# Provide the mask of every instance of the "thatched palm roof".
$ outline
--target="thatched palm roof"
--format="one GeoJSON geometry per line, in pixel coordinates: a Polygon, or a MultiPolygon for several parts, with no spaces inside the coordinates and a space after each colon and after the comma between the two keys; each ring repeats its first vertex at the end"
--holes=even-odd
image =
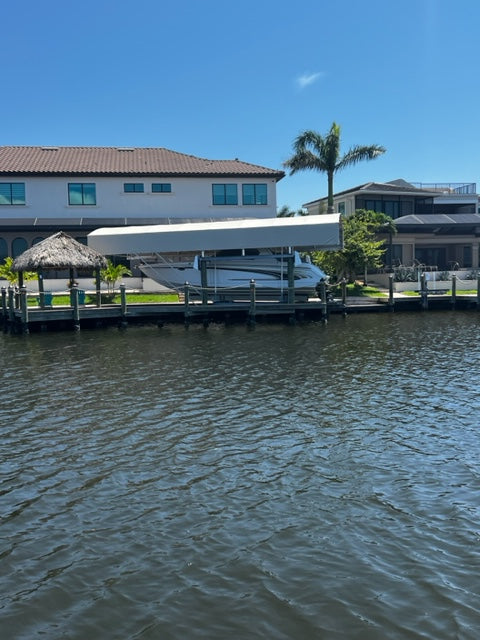
{"type": "Polygon", "coordinates": [[[94,250],[82,244],[63,232],[59,232],[34,245],[23,253],[14,260],[12,266],[12,271],[29,271],[55,269],[85,269],[104,268],[108,265],[106,258],[94,250]]]}

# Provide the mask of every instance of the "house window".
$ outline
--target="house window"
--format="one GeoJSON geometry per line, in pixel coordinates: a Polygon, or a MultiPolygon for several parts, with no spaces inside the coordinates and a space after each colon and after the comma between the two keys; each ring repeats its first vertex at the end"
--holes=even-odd
{"type": "Polygon", "coordinates": [[[68,183],[68,189],[69,205],[96,205],[96,187],[95,183],[68,183]]]}
{"type": "Polygon", "coordinates": [[[0,237],[0,260],[4,260],[8,255],[8,249],[6,240],[4,238],[0,237]]]}
{"type": "Polygon", "coordinates": [[[343,215],[345,214],[345,202],[339,202],[338,205],[338,212],[343,215]]]}
{"type": "Polygon", "coordinates": [[[171,188],[171,183],[152,183],[152,193],[171,193],[172,189],[171,188]]]}
{"type": "Polygon", "coordinates": [[[29,248],[26,239],[22,237],[18,237],[13,240],[12,245],[12,257],[15,258],[22,254],[24,252],[29,248]]]}
{"type": "Polygon", "coordinates": [[[0,205],[25,205],[25,183],[0,183],[0,205]]]}
{"type": "Polygon", "coordinates": [[[382,212],[394,219],[400,216],[400,204],[398,201],[378,200],[365,200],[365,209],[377,212],[382,212]]]}
{"type": "Polygon", "coordinates": [[[144,184],[142,183],[124,183],[124,192],[127,193],[143,193],[144,191],[144,184]]]}
{"type": "Polygon", "coordinates": [[[242,184],[242,201],[243,205],[267,205],[267,184],[242,184]]]}
{"type": "Polygon", "coordinates": [[[213,196],[212,200],[214,205],[238,205],[237,184],[212,184],[212,192],[213,196]]]}

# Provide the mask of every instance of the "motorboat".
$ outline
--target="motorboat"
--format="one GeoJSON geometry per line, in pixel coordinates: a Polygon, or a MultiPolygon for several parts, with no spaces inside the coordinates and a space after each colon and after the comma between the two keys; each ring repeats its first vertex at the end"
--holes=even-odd
{"type": "Polygon", "coordinates": [[[193,294],[199,294],[205,287],[216,300],[245,298],[249,294],[250,284],[254,281],[258,298],[273,297],[278,298],[279,294],[287,294],[289,283],[289,261],[293,262],[293,285],[295,298],[308,298],[314,291],[319,282],[327,279],[327,275],[318,267],[311,263],[308,255],[302,255],[297,251],[290,253],[276,253],[268,249],[260,250],[251,249],[247,251],[223,251],[210,255],[195,255],[192,260],[183,260],[173,256],[166,255],[154,257],[143,256],[142,260],[138,265],[143,274],[168,288],[179,291],[183,291],[187,282],[190,286],[193,294]]]}
{"type": "Polygon", "coordinates": [[[342,247],[340,214],[280,218],[231,220],[107,228],[99,228],[88,235],[88,245],[106,256],[125,255],[135,262],[143,274],[170,289],[182,291],[188,281],[194,292],[208,291],[214,299],[230,299],[245,296],[253,279],[259,297],[283,294],[293,289],[295,296],[305,298],[312,294],[319,282],[326,279],[326,274],[311,262],[307,255],[309,250],[336,250],[342,247]]]}

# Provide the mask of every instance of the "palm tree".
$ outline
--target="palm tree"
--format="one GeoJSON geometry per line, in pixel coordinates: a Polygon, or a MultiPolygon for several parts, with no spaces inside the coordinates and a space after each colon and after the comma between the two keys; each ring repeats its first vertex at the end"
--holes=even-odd
{"type": "Polygon", "coordinates": [[[301,208],[296,211],[292,210],[288,205],[284,205],[278,210],[277,215],[277,217],[288,217],[303,216],[308,215],[306,210],[305,210],[301,208]]]}
{"type": "Polygon", "coordinates": [[[334,209],[333,204],[333,179],[336,172],[360,161],[373,159],[387,151],[384,147],[378,145],[362,146],[354,146],[340,158],[340,126],[334,122],[326,136],[322,136],[316,131],[308,130],[301,133],[294,142],[294,154],[284,163],[285,167],[290,169],[290,175],[302,170],[315,170],[327,173],[328,187],[328,213],[332,213],[334,209]]]}
{"type": "MultiPolygon", "coordinates": [[[[14,261],[12,257],[6,257],[3,264],[0,265],[0,279],[7,279],[11,286],[19,284],[19,272],[12,270],[13,261],[14,261]]],[[[33,272],[23,272],[23,280],[31,280],[37,278],[37,273],[33,272]]]]}
{"type": "Polygon", "coordinates": [[[126,275],[131,276],[131,271],[125,265],[120,263],[116,265],[110,260],[108,260],[107,267],[100,271],[100,276],[101,280],[107,284],[107,290],[109,294],[113,294],[116,282],[124,276],[126,275]]]}

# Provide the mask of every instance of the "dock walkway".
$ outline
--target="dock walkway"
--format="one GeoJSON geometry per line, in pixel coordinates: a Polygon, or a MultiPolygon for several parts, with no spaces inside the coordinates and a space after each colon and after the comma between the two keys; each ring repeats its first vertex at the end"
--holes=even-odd
{"type": "Polygon", "coordinates": [[[478,310],[480,306],[479,295],[464,295],[404,296],[398,294],[375,298],[363,297],[348,297],[325,302],[315,297],[306,302],[257,301],[253,290],[251,299],[231,302],[220,302],[191,300],[188,294],[180,302],[138,303],[127,303],[125,288],[123,284],[120,288],[121,300],[120,304],[79,304],[78,294],[73,296],[71,305],[28,306],[26,289],[18,291],[2,288],[0,316],[4,332],[25,333],[29,331],[92,328],[110,325],[125,327],[131,324],[156,324],[160,326],[169,323],[182,323],[187,326],[192,323],[203,323],[206,327],[210,323],[225,323],[242,322],[252,325],[258,322],[286,322],[293,324],[299,321],[326,321],[330,314],[342,314],[402,311],[418,311],[448,309],[465,309],[478,310]]]}

